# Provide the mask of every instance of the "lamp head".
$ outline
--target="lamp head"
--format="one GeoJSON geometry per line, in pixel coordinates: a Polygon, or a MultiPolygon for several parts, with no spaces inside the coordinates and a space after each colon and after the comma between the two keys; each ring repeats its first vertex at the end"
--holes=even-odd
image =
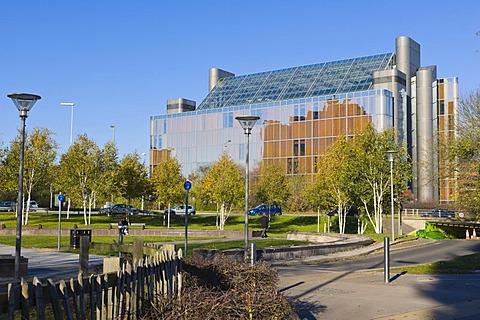
{"type": "Polygon", "coordinates": [[[394,157],[396,153],[397,155],[398,151],[393,150],[389,150],[387,151],[386,152],[386,153],[388,156],[389,161],[392,162],[394,161],[394,157]]]}
{"type": "Polygon", "coordinates": [[[13,94],[8,94],[7,97],[11,99],[17,108],[20,113],[21,118],[22,117],[27,117],[28,115],[28,111],[30,111],[37,100],[40,100],[41,98],[39,95],[23,93],[11,93],[13,94]]]}
{"type": "Polygon", "coordinates": [[[257,116],[238,116],[234,118],[239,121],[240,124],[244,130],[245,134],[250,134],[251,130],[259,119],[261,118],[257,116]]]}

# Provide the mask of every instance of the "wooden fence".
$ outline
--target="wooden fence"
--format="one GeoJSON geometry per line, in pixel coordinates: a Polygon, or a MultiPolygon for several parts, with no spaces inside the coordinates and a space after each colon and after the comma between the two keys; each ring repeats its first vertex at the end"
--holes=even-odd
{"type": "Polygon", "coordinates": [[[22,319],[52,319],[52,314],[54,319],[137,319],[144,315],[151,306],[155,306],[162,298],[179,296],[182,288],[182,250],[175,251],[162,248],[156,250],[150,247],[144,247],[149,254],[138,260],[122,259],[117,258],[120,266],[117,272],[87,275],[80,271],[76,279],[62,280],[55,284],[50,278],[43,284],[36,276],[30,284],[23,280],[18,285],[8,284],[8,306],[5,306],[4,300],[0,295],[0,314],[8,314],[8,319],[18,319],[20,315],[22,319]]]}

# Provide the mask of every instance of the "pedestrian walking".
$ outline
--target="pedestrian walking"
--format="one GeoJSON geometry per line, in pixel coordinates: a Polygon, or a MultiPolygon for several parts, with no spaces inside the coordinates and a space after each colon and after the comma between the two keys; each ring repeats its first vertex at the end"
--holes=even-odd
{"type": "Polygon", "coordinates": [[[264,238],[268,237],[267,233],[267,229],[269,224],[269,218],[266,213],[263,213],[262,218],[261,216],[261,220],[262,232],[261,237],[264,238]]]}
{"type": "Polygon", "coordinates": [[[125,217],[122,217],[118,224],[119,225],[120,233],[123,235],[128,235],[128,222],[125,217]]]}

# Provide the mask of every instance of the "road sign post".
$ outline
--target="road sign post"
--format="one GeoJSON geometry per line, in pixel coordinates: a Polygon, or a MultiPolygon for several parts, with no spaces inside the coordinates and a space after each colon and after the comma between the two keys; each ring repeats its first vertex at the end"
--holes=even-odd
{"type": "Polygon", "coordinates": [[[65,200],[65,197],[61,192],[58,196],[59,204],[58,223],[58,245],[57,250],[60,251],[61,243],[61,211],[62,205],[65,200]]]}
{"type": "Polygon", "coordinates": [[[184,184],[184,188],[186,191],[185,211],[185,246],[184,251],[185,249],[184,256],[188,255],[187,254],[188,246],[188,193],[192,186],[191,182],[188,179],[184,184]]]}

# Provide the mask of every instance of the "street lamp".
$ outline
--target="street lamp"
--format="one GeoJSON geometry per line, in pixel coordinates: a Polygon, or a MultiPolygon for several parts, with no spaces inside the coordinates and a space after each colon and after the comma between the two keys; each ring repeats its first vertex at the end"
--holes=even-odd
{"type": "MultiPolygon", "coordinates": [[[[143,159],[143,165],[145,171],[146,169],[146,153],[142,153],[143,159]]],[[[143,212],[144,208],[144,195],[142,195],[141,202],[141,209],[143,212]]],[[[147,174],[148,176],[148,173],[147,174]]]]}
{"type": "Polygon", "coordinates": [[[244,221],[245,219],[244,236],[244,257],[246,261],[248,257],[248,213],[249,191],[249,136],[251,133],[251,131],[255,124],[261,117],[255,116],[238,116],[234,119],[238,120],[243,129],[246,136],[247,141],[246,154],[245,182],[245,214],[244,221]]]}
{"type": "Polygon", "coordinates": [[[112,141],[114,145],[115,143],[115,129],[116,129],[115,125],[110,125],[110,129],[111,127],[113,131],[112,134],[112,141]]]}
{"type": "Polygon", "coordinates": [[[227,147],[228,144],[232,142],[231,141],[230,139],[226,141],[223,145],[223,152],[226,153],[227,153],[228,150],[227,147]]]}
{"type": "Polygon", "coordinates": [[[395,235],[394,212],[394,189],[393,174],[394,156],[398,152],[394,150],[390,150],[385,153],[387,153],[390,164],[390,177],[391,197],[391,205],[392,225],[392,243],[395,239],[395,235]]]}
{"type": "Polygon", "coordinates": [[[67,102],[63,102],[59,105],[71,107],[71,118],[70,135],[70,145],[72,145],[73,141],[73,123],[74,109],[75,103],[67,102]]]}
{"type": "Polygon", "coordinates": [[[20,278],[21,245],[22,218],[23,216],[23,183],[24,161],[25,133],[25,124],[28,113],[32,108],[36,101],[42,99],[38,95],[22,93],[19,94],[13,93],[6,96],[11,99],[17,108],[21,119],[21,135],[20,156],[20,160],[18,184],[17,216],[16,235],[15,258],[14,274],[16,280],[20,278]]]}

